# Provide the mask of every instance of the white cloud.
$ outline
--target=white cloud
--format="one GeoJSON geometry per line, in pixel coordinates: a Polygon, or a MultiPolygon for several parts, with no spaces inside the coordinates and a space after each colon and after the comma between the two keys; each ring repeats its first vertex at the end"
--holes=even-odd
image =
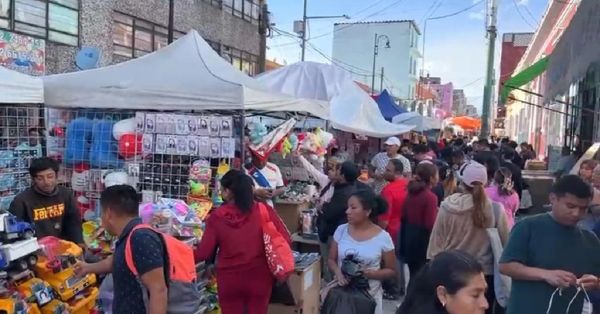
{"type": "Polygon", "coordinates": [[[469,14],[469,18],[475,20],[484,20],[485,16],[485,11],[483,10],[478,11],[480,12],[470,12],[469,14]]]}
{"type": "Polygon", "coordinates": [[[517,4],[521,6],[527,6],[529,4],[529,0],[517,0],[517,4]]]}

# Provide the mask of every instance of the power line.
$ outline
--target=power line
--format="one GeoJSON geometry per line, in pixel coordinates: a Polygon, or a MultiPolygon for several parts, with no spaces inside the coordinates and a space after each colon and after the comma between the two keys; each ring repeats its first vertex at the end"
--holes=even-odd
{"type": "Polygon", "coordinates": [[[455,16],[461,14],[470,10],[476,7],[484,2],[486,0],[481,0],[475,3],[470,6],[460,10],[453,13],[448,14],[440,16],[432,17],[431,17],[426,20],[437,20],[455,16]]]}
{"type": "Polygon", "coordinates": [[[518,14],[525,23],[529,25],[529,26],[535,30],[537,27],[532,25],[525,17],[521,11],[517,2],[515,1],[517,0],[512,0],[513,3],[516,10],[518,14]]]}

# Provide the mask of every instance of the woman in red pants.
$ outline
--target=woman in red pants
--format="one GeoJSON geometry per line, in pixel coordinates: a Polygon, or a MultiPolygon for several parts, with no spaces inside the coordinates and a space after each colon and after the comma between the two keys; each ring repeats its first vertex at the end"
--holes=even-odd
{"type": "MultiPolygon", "coordinates": [[[[216,261],[218,296],[222,314],[266,314],[273,285],[275,281],[273,276],[268,267],[264,247],[260,212],[253,196],[253,182],[251,178],[238,170],[231,170],[221,180],[222,196],[225,203],[207,217],[205,231],[201,241],[195,253],[196,262],[210,260],[216,253],[216,261]]],[[[280,218],[270,206],[266,205],[270,218],[283,236],[291,243],[289,233],[280,218]]]]}

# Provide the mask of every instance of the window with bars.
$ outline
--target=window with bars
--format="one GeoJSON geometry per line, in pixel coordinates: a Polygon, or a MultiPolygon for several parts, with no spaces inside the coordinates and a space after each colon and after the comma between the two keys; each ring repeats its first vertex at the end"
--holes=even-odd
{"type": "MultiPolygon", "coordinates": [[[[139,57],[162,48],[168,45],[168,31],[166,27],[118,12],[114,12],[113,34],[114,54],[130,58],[139,57]]],[[[185,33],[178,31],[174,31],[174,40],[184,35],[185,33]]]]}
{"type": "Polygon", "coordinates": [[[74,46],[78,46],[79,24],[79,0],[0,0],[0,28],[5,29],[19,33],[45,39],[49,41],[74,46]]]}
{"type": "MultiPolygon", "coordinates": [[[[223,10],[243,19],[258,25],[260,16],[260,0],[222,0],[223,10]]],[[[204,0],[209,1],[211,0],[204,0]]]]}

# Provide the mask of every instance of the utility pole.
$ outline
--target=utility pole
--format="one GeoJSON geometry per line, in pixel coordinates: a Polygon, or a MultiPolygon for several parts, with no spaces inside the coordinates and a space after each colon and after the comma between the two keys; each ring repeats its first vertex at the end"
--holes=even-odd
{"type": "Polygon", "coordinates": [[[381,67],[380,84],[380,94],[383,90],[383,86],[384,76],[384,67],[381,67]]]}
{"type": "Polygon", "coordinates": [[[258,73],[262,73],[265,72],[266,60],[266,53],[267,37],[269,36],[270,28],[270,20],[268,8],[266,1],[262,0],[259,2],[261,6],[260,11],[261,12],[259,20],[260,47],[259,53],[258,68],[258,73]]]}
{"type": "Polygon", "coordinates": [[[372,76],[372,80],[371,87],[372,89],[371,92],[373,96],[375,93],[375,86],[376,66],[376,58],[378,54],[378,35],[377,33],[375,34],[374,45],[373,61],[372,76]]]}
{"type": "Polygon", "coordinates": [[[168,42],[169,44],[173,42],[174,38],[174,0],[169,0],[169,7],[168,26],[168,42]]]}
{"type": "Polygon", "coordinates": [[[497,30],[496,26],[497,14],[497,0],[488,0],[488,21],[487,25],[488,47],[488,57],[487,64],[486,81],[484,89],[481,123],[481,138],[487,138],[490,134],[490,116],[494,75],[495,42],[497,37],[497,30]]]}
{"type": "Polygon", "coordinates": [[[306,40],[307,20],[307,1],[309,0],[304,0],[303,18],[302,23],[302,35],[301,39],[302,41],[302,46],[301,61],[305,61],[306,40]]]}

